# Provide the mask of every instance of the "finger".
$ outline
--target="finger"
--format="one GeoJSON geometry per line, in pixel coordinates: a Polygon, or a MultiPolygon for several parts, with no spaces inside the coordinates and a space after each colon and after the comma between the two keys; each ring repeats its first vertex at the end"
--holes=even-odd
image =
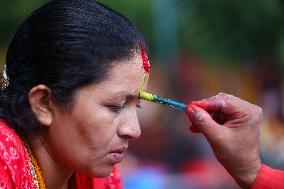
{"type": "MultiPolygon", "coordinates": [[[[191,123],[193,122],[190,122],[190,124],[189,129],[191,133],[200,133],[200,132],[196,127],[196,126],[191,123]]],[[[189,106],[189,105],[188,104],[188,106],[189,106]]]]}
{"type": "Polygon", "coordinates": [[[195,127],[202,133],[206,136],[208,137],[215,136],[219,131],[220,133],[220,129],[224,129],[224,128],[213,120],[209,113],[197,106],[190,104],[186,107],[186,112],[190,120],[195,127]]]}
{"type": "Polygon", "coordinates": [[[190,103],[193,105],[195,105],[205,110],[210,112],[221,111],[226,114],[229,115],[231,115],[241,111],[246,111],[246,108],[252,105],[246,101],[242,100],[239,98],[235,97],[235,96],[223,93],[219,93],[219,94],[208,99],[203,100],[199,101],[194,101],[190,103]]]}
{"type": "Polygon", "coordinates": [[[192,101],[190,104],[197,106],[207,111],[214,111],[219,109],[219,107],[214,103],[216,102],[212,101],[209,97],[209,99],[205,99],[198,101],[192,101]]]}

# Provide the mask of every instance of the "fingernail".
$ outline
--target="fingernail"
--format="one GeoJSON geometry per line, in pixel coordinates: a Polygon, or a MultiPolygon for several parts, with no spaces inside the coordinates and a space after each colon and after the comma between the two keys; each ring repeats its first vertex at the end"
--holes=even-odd
{"type": "Polygon", "coordinates": [[[192,104],[189,104],[187,105],[185,110],[189,117],[192,118],[194,114],[194,111],[191,105],[192,104]]]}
{"type": "Polygon", "coordinates": [[[197,110],[194,117],[197,122],[201,122],[203,119],[203,113],[198,111],[197,110]]]}
{"type": "Polygon", "coordinates": [[[194,119],[194,123],[198,123],[202,122],[202,121],[204,118],[204,112],[200,111],[198,107],[194,105],[191,105],[192,113],[192,118],[194,119]]]}
{"type": "Polygon", "coordinates": [[[203,119],[204,115],[203,116],[203,112],[199,111],[199,110],[198,106],[192,105],[193,104],[189,104],[186,108],[186,113],[187,113],[189,118],[191,122],[191,124],[189,128],[189,130],[193,133],[200,133],[199,129],[195,126],[201,123],[203,119]]]}

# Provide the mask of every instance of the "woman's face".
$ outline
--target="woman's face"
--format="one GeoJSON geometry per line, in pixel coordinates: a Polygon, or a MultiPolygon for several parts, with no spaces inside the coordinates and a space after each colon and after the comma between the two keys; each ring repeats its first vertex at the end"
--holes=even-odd
{"type": "Polygon", "coordinates": [[[142,65],[142,60],[140,55],[136,55],[131,60],[113,64],[115,65],[110,71],[107,79],[98,84],[93,84],[79,90],[76,95],[75,101],[71,110],[65,110],[61,107],[55,108],[52,114],[52,122],[51,126],[48,130],[46,137],[46,145],[53,158],[64,166],[70,169],[75,170],[87,175],[101,177],[107,176],[112,171],[113,165],[121,161],[124,153],[127,149],[128,145],[128,140],[138,138],[141,132],[137,117],[136,109],[139,102],[138,96],[141,83],[141,79],[144,73],[142,65]]]}

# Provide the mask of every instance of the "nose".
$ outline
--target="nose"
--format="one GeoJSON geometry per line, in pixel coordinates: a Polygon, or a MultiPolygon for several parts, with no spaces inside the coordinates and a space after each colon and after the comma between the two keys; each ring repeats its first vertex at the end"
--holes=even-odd
{"type": "Polygon", "coordinates": [[[136,110],[131,113],[128,113],[124,119],[121,123],[121,124],[118,129],[118,135],[121,137],[126,137],[130,139],[135,139],[139,138],[141,134],[141,130],[137,115],[136,110]]]}

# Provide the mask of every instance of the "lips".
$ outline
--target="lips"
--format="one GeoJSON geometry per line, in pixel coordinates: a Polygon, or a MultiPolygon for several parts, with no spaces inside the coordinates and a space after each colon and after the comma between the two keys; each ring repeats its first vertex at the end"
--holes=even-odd
{"type": "Polygon", "coordinates": [[[127,147],[128,146],[124,146],[122,147],[121,147],[117,149],[110,152],[112,163],[115,164],[119,163],[123,160],[124,156],[125,151],[126,153],[127,147]]]}
{"type": "Polygon", "coordinates": [[[112,163],[115,164],[119,163],[123,160],[124,156],[124,153],[111,153],[112,159],[112,163]]]}

